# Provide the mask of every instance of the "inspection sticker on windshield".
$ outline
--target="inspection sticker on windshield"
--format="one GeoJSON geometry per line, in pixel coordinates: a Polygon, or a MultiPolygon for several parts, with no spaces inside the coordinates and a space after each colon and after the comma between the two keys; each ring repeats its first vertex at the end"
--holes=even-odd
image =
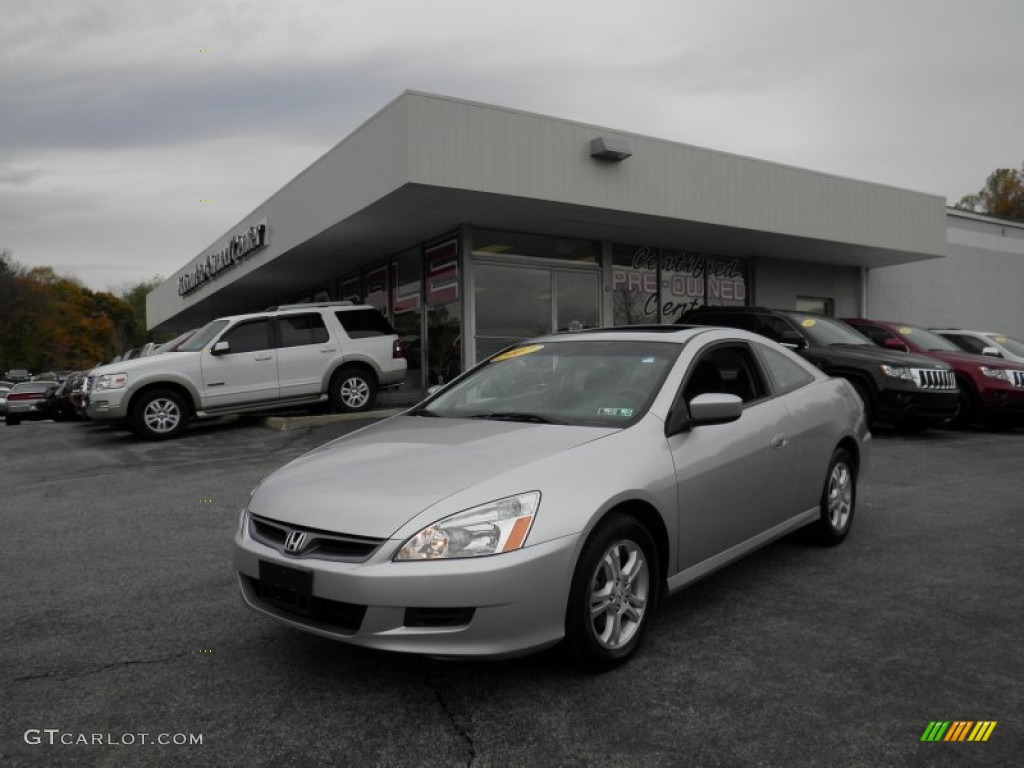
{"type": "Polygon", "coordinates": [[[543,348],[545,345],[537,344],[516,348],[491,358],[491,362],[497,362],[533,353],[543,348]]]}
{"type": "Polygon", "coordinates": [[[602,407],[598,409],[598,416],[608,416],[626,418],[630,418],[634,412],[634,408],[624,408],[602,407]]]}
{"type": "Polygon", "coordinates": [[[801,323],[802,327],[810,328],[816,325],[816,320],[809,318],[805,318],[801,323]]]}

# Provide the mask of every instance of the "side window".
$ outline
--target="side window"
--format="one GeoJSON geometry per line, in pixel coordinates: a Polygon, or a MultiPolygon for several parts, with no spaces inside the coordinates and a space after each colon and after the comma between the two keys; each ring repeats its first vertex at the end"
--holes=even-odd
{"type": "Polygon", "coordinates": [[[895,338],[902,343],[894,334],[882,328],[875,326],[857,324],[854,328],[861,333],[866,336],[874,343],[879,346],[884,346],[886,340],[895,338]]]}
{"type": "Polygon", "coordinates": [[[684,400],[688,402],[698,395],[710,393],[721,393],[737,395],[745,404],[761,399],[767,395],[767,389],[750,349],[746,345],[736,344],[727,344],[713,347],[701,355],[692,367],[683,389],[684,400]]]}
{"type": "Polygon", "coordinates": [[[277,320],[279,335],[279,347],[288,347],[327,343],[329,339],[329,334],[321,316],[318,312],[309,314],[280,316],[277,320]]]}
{"type": "Polygon", "coordinates": [[[976,354],[982,354],[982,350],[987,346],[992,346],[974,337],[961,334],[940,334],[954,343],[963,350],[976,354]]]}
{"type": "Polygon", "coordinates": [[[773,382],[776,394],[780,395],[788,393],[808,384],[814,380],[814,376],[784,354],[774,349],[761,345],[757,345],[757,351],[765,365],[769,375],[773,382]]]}
{"type": "Polygon", "coordinates": [[[783,334],[787,332],[792,332],[795,330],[785,320],[771,315],[758,315],[756,325],[754,331],[777,342],[783,338],[783,334]]]}
{"type": "Polygon", "coordinates": [[[229,330],[221,337],[220,341],[228,341],[230,345],[230,353],[233,354],[263,350],[271,348],[269,319],[250,320],[241,322],[229,330]]]}
{"type": "Polygon", "coordinates": [[[350,338],[355,339],[381,336],[394,335],[395,331],[385,318],[377,310],[368,308],[348,311],[339,311],[335,313],[337,318],[350,338]]]}

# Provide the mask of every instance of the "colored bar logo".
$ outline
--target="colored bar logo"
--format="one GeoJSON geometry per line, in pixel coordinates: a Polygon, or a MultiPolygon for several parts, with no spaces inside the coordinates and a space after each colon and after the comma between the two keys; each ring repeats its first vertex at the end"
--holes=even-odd
{"type": "Polygon", "coordinates": [[[988,741],[998,721],[930,721],[921,737],[920,742],[937,742],[941,741],[954,742],[961,742],[965,741],[978,742],[988,741]]]}

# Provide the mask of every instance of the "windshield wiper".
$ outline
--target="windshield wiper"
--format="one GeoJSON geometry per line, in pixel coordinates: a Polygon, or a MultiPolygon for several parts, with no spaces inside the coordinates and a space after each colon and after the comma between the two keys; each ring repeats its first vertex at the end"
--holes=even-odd
{"type": "Polygon", "coordinates": [[[478,419],[504,420],[509,421],[543,424],[567,424],[567,422],[557,420],[536,414],[517,412],[490,412],[471,416],[471,418],[478,419]]]}
{"type": "Polygon", "coordinates": [[[834,347],[874,347],[878,345],[871,343],[849,342],[835,342],[830,344],[827,346],[834,347]]]}
{"type": "Polygon", "coordinates": [[[406,415],[412,416],[435,417],[440,417],[440,414],[425,408],[420,408],[406,412],[406,415]]]}

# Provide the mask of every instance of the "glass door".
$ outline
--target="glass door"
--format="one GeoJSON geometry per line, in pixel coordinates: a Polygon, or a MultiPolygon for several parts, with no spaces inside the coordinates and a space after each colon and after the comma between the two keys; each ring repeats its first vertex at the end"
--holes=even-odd
{"type": "Polygon", "coordinates": [[[567,331],[599,326],[600,320],[600,275],[596,270],[551,267],[477,261],[474,267],[475,330],[476,361],[483,360],[502,349],[523,339],[547,334],[556,330],[567,331]]]}

